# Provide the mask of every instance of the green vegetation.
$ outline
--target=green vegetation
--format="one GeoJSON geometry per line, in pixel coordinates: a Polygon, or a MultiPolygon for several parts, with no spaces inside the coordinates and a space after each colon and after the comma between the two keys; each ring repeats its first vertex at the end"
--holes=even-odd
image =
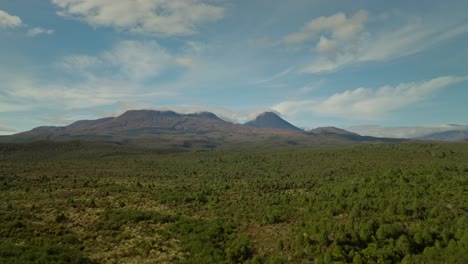
{"type": "Polygon", "coordinates": [[[381,144],[350,147],[314,149],[302,148],[195,151],[159,150],[78,142],[54,144],[44,143],[22,144],[0,144],[0,263],[245,263],[468,263],[468,144],[381,144]]]}

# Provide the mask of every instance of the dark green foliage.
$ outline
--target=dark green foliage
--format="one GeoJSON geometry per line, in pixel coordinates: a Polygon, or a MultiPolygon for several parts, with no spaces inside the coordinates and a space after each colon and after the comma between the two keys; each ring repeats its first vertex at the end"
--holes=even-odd
{"type": "Polygon", "coordinates": [[[90,263],[88,259],[83,256],[81,252],[67,247],[66,246],[46,244],[38,247],[36,246],[24,246],[12,244],[12,243],[5,242],[0,244],[0,263],[43,263],[60,264],[64,263],[79,264],[90,263]]]}
{"type": "Polygon", "coordinates": [[[76,143],[64,143],[25,145],[21,150],[10,146],[0,151],[0,200],[5,202],[0,205],[0,263],[95,263],[123,262],[191,263],[468,263],[468,200],[465,193],[468,182],[468,144],[388,144],[322,149],[289,148],[285,149],[248,149],[180,152],[110,146],[94,149],[91,145],[76,143]],[[38,155],[40,148],[52,155],[38,155]]]}
{"type": "Polygon", "coordinates": [[[67,221],[68,218],[62,213],[60,213],[56,218],[56,222],[59,223],[61,223],[67,221]]]}
{"type": "Polygon", "coordinates": [[[216,263],[225,261],[236,263],[246,261],[252,257],[252,251],[250,242],[246,236],[239,236],[234,228],[220,221],[208,221],[192,219],[181,219],[170,228],[171,233],[165,234],[170,237],[175,235],[181,240],[182,250],[187,253],[186,259],[181,262],[186,263],[216,263]]]}
{"type": "Polygon", "coordinates": [[[243,262],[251,258],[253,254],[251,243],[247,237],[243,236],[242,237],[236,238],[236,239],[229,242],[225,250],[226,256],[226,258],[228,261],[236,263],[243,262]]]}

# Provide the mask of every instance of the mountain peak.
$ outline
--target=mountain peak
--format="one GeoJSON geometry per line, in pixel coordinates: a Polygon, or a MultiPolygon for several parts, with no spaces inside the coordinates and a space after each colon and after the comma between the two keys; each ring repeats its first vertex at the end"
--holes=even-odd
{"type": "Polygon", "coordinates": [[[268,112],[264,112],[258,115],[257,118],[271,117],[275,117],[280,118],[278,114],[275,113],[270,111],[266,111],[268,112]]]}
{"type": "Polygon", "coordinates": [[[304,131],[286,121],[276,114],[277,113],[271,112],[264,112],[256,117],[256,119],[248,122],[245,125],[253,127],[262,128],[284,129],[286,129],[296,131],[304,131]]]}

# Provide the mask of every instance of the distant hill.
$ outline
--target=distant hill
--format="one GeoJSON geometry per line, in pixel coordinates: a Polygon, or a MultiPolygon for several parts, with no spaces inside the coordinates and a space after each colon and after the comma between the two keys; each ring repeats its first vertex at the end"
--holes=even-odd
{"type": "Polygon", "coordinates": [[[346,130],[334,127],[321,127],[310,130],[309,132],[315,134],[332,134],[347,135],[360,136],[356,133],[350,132],[346,130]]]}
{"type": "Polygon", "coordinates": [[[464,141],[468,140],[468,130],[455,130],[451,131],[448,131],[435,133],[420,137],[416,139],[420,140],[443,141],[454,141],[452,142],[460,141],[464,141]]]}
{"type": "Polygon", "coordinates": [[[257,118],[244,124],[247,126],[259,128],[285,129],[294,131],[303,132],[303,130],[291,124],[280,117],[276,114],[272,112],[265,112],[255,117],[257,118]]]}
{"type": "Polygon", "coordinates": [[[80,120],[66,126],[55,126],[38,127],[28,131],[9,136],[0,136],[0,142],[11,143],[21,143],[37,141],[87,141],[106,142],[121,145],[136,145],[161,148],[213,148],[226,147],[230,148],[247,147],[270,147],[303,146],[307,147],[322,146],[330,146],[368,142],[398,142],[404,140],[398,139],[390,139],[370,137],[365,137],[337,128],[321,128],[307,133],[284,120],[274,113],[269,112],[261,114],[254,120],[245,124],[237,124],[225,121],[212,113],[206,112],[187,114],[181,114],[171,111],[139,110],[130,110],[117,117],[110,117],[93,120],[80,120]]]}

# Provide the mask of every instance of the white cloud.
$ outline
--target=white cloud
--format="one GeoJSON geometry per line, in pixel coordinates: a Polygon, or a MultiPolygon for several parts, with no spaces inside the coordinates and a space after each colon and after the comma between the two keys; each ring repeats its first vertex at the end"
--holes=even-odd
{"type": "Polygon", "coordinates": [[[417,53],[452,38],[468,33],[468,25],[449,25],[431,24],[425,23],[421,18],[413,18],[404,26],[391,31],[385,32],[377,33],[365,43],[365,48],[362,49],[360,53],[356,54],[355,61],[383,61],[405,56],[417,53]]]}
{"type": "Polygon", "coordinates": [[[336,40],[328,39],[327,37],[323,36],[321,36],[319,41],[315,48],[315,49],[318,53],[323,54],[328,57],[334,57],[336,51],[338,47],[338,44],[336,40]]]}
{"type": "Polygon", "coordinates": [[[360,42],[365,28],[365,24],[368,18],[368,13],[364,10],[359,10],[352,17],[340,12],[330,16],[323,16],[312,20],[305,24],[302,30],[283,37],[283,41],[289,45],[301,45],[311,40],[314,46],[312,50],[320,57],[316,61],[306,67],[302,71],[308,73],[316,73],[333,71],[343,65],[355,60],[354,53],[358,51],[360,42]]]}
{"type": "Polygon", "coordinates": [[[106,53],[102,56],[104,60],[109,62],[119,68],[121,72],[131,79],[140,80],[159,76],[161,72],[173,65],[173,59],[171,55],[155,41],[146,42],[130,41],[122,41],[116,45],[112,51],[106,53]]]}
{"type": "Polygon", "coordinates": [[[7,28],[14,28],[19,27],[23,25],[21,18],[17,16],[11,15],[6,12],[2,10],[0,10],[0,29],[2,28],[6,29],[7,28]]]}
{"type": "Polygon", "coordinates": [[[165,70],[175,65],[175,60],[171,54],[163,48],[155,41],[122,41],[118,43],[109,51],[104,52],[96,56],[84,55],[70,55],[65,57],[57,63],[58,67],[70,73],[74,74],[79,73],[85,76],[100,76],[104,75],[108,77],[138,81],[158,77],[165,70]]]}
{"type": "Polygon", "coordinates": [[[402,83],[396,86],[384,86],[377,89],[363,88],[359,88],[338,93],[321,100],[305,100],[287,101],[277,104],[272,108],[284,114],[296,114],[299,112],[311,112],[317,115],[331,117],[345,118],[352,120],[373,120],[382,118],[390,112],[406,107],[423,100],[429,95],[433,93],[446,88],[454,84],[463,82],[468,80],[468,76],[461,77],[451,76],[445,76],[422,82],[406,83],[402,83]]]}
{"type": "Polygon", "coordinates": [[[111,27],[119,30],[142,34],[162,36],[166,36],[189,35],[197,32],[197,25],[208,22],[216,21],[224,17],[224,8],[219,6],[206,3],[201,0],[117,0],[110,1],[96,0],[52,0],[53,4],[60,8],[59,15],[67,17],[70,17],[84,21],[94,27],[111,27]]]}
{"type": "Polygon", "coordinates": [[[315,74],[335,71],[345,66],[358,63],[376,61],[385,61],[417,53],[437,45],[448,40],[468,33],[468,25],[464,22],[457,21],[443,22],[427,17],[403,16],[404,21],[401,21],[402,16],[391,15],[385,19],[369,19],[369,15],[366,11],[362,10],[350,16],[340,12],[333,15],[316,18],[305,24],[301,30],[283,37],[283,43],[297,47],[304,44],[310,45],[316,56],[311,56],[312,62],[303,68],[302,72],[315,74]]]}
{"type": "MultiPolygon", "coordinates": [[[[350,17],[346,16],[346,14],[340,12],[330,16],[323,16],[312,20],[305,24],[301,31],[290,34],[283,37],[283,41],[288,44],[301,44],[319,36],[320,40],[316,48],[319,53],[322,50],[324,45],[334,43],[335,48],[338,48],[337,44],[341,44],[343,42],[349,42],[353,40],[363,31],[365,22],[366,22],[368,15],[367,11],[361,10],[350,17]]],[[[327,54],[330,50],[328,47],[327,54]]]]}
{"type": "Polygon", "coordinates": [[[0,10],[0,29],[6,29],[11,28],[24,27],[29,28],[26,32],[26,36],[30,37],[34,37],[42,34],[51,35],[55,32],[51,29],[45,29],[41,27],[36,27],[30,28],[29,27],[28,25],[24,24],[21,18],[17,16],[11,15],[4,11],[0,10]]]}
{"type": "Polygon", "coordinates": [[[366,22],[368,15],[367,11],[361,10],[355,14],[351,17],[347,17],[344,13],[338,13],[334,15],[327,17],[320,17],[313,20],[309,22],[305,25],[305,30],[311,31],[313,33],[324,32],[329,32],[333,39],[342,40],[346,41],[354,38],[357,34],[361,33],[364,28],[364,23],[366,22]]]}
{"type": "Polygon", "coordinates": [[[425,126],[403,127],[386,127],[370,125],[362,125],[360,126],[354,126],[346,128],[347,130],[366,136],[384,137],[403,138],[416,138],[425,136],[430,134],[443,132],[450,131],[461,131],[468,130],[468,126],[445,125],[431,126],[425,126]]]}
{"type": "Polygon", "coordinates": [[[290,101],[285,101],[277,104],[272,107],[272,109],[284,115],[287,115],[294,116],[302,112],[309,112],[313,111],[313,106],[318,102],[315,100],[294,100],[290,101]]]}
{"type": "Polygon", "coordinates": [[[32,37],[33,37],[44,34],[45,35],[50,35],[54,34],[54,30],[50,29],[45,29],[41,27],[36,27],[29,29],[26,34],[27,36],[32,37]]]}

